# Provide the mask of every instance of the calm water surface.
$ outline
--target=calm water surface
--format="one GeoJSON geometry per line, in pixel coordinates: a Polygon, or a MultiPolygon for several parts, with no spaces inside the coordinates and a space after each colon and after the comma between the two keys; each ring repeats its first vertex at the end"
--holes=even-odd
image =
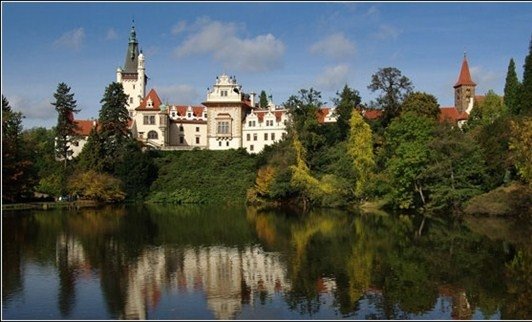
{"type": "MultiPolygon", "coordinates": [[[[3,319],[357,319],[531,319],[531,253],[528,244],[491,235],[490,232],[459,225],[431,222],[422,238],[414,238],[415,224],[405,217],[349,214],[341,211],[321,210],[302,216],[281,212],[260,212],[252,208],[128,206],[98,209],[85,209],[75,212],[60,210],[12,214],[4,213],[2,220],[2,309],[3,319]]],[[[489,227],[476,221],[471,227],[489,227]]]]}

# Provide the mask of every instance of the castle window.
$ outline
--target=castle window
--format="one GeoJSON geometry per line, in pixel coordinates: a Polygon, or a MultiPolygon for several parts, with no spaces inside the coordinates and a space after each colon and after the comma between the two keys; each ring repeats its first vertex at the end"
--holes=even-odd
{"type": "Polygon", "coordinates": [[[254,151],[254,145],[250,145],[250,151],[254,151]]]}
{"type": "Polygon", "coordinates": [[[133,89],[135,89],[135,84],[133,84],[133,89]]]}
{"type": "Polygon", "coordinates": [[[251,135],[248,133],[246,137],[248,142],[249,141],[251,140],[251,135]]]}
{"type": "Polygon", "coordinates": [[[221,147],[222,146],[222,142],[220,140],[219,142],[219,147],[221,147]]]}
{"type": "Polygon", "coordinates": [[[271,140],[274,141],[275,139],[275,133],[271,133],[271,140]]]}
{"type": "Polygon", "coordinates": [[[286,135],[286,134],[284,131],[282,134],[282,139],[285,139],[286,135]]]}
{"type": "Polygon", "coordinates": [[[257,141],[258,136],[255,132],[253,135],[253,140],[256,141],[257,141]]]}
{"type": "Polygon", "coordinates": [[[184,130],[184,129],[183,125],[180,125],[179,127],[179,131],[183,132],[184,130]]]}
{"type": "Polygon", "coordinates": [[[155,131],[152,131],[148,132],[148,139],[152,139],[154,140],[158,139],[158,133],[155,131]]]}
{"type": "Polygon", "coordinates": [[[196,127],[196,132],[199,132],[200,130],[200,128],[198,127],[196,127]]]}
{"type": "Polygon", "coordinates": [[[268,133],[264,133],[264,140],[267,141],[268,139],[268,133]]]}
{"type": "Polygon", "coordinates": [[[220,134],[229,134],[229,122],[225,121],[219,121],[217,125],[217,133],[220,134]]]}
{"type": "Polygon", "coordinates": [[[144,116],[144,124],[147,125],[151,125],[155,124],[155,116],[144,116]]]}
{"type": "Polygon", "coordinates": [[[189,118],[191,118],[192,117],[192,113],[188,113],[187,116],[189,118]]]}
{"type": "Polygon", "coordinates": [[[226,90],[222,90],[221,93],[222,98],[223,97],[227,97],[228,95],[228,91],[226,90]]]}
{"type": "Polygon", "coordinates": [[[133,97],[130,97],[129,103],[132,104],[133,102],[133,97]]]}
{"type": "Polygon", "coordinates": [[[207,118],[207,113],[204,113],[204,118],[207,118]]]}
{"type": "Polygon", "coordinates": [[[229,141],[227,141],[226,144],[226,146],[229,146],[229,141]]]}
{"type": "Polygon", "coordinates": [[[179,143],[182,144],[184,143],[184,138],[185,137],[181,136],[179,138],[179,143]]]}
{"type": "Polygon", "coordinates": [[[171,113],[171,117],[174,118],[176,117],[176,112],[172,111],[171,113]]]}
{"type": "Polygon", "coordinates": [[[200,144],[200,137],[199,137],[194,138],[196,139],[196,144],[200,144]]]}

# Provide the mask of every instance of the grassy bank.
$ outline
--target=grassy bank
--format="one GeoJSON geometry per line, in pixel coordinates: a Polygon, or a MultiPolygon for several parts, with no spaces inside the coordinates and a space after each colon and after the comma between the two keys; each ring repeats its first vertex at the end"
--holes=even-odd
{"type": "Polygon", "coordinates": [[[2,206],[2,211],[34,210],[33,209],[43,210],[61,208],[68,208],[75,209],[98,206],[99,204],[98,202],[89,200],[77,200],[79,201],[65,202],[34,202],[26,203],[4,204],[2,206]]]}
{"type": "Polygon", "coordinates": [[[526,218],[532,218],[532,188],[526,185],[516,182],[512,182],[511,184],[497,188],[491,191],[473,198],[467,202],[464,211],[465,214],[470,215],[498,216],[504,216],[526,218]]]}

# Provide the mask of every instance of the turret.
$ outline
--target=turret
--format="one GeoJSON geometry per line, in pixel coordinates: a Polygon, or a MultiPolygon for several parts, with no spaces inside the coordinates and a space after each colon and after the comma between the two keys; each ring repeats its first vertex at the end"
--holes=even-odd
{"type": "Polygon", "coordinates": [[[464,57],[458,79],[454,86],[455,92],[455,108],[461,112],[467,111],[474,98],[475,94],[475,89],[476,85],[473,81],[470,74],[467,58],[464,52],[464,57]]]}

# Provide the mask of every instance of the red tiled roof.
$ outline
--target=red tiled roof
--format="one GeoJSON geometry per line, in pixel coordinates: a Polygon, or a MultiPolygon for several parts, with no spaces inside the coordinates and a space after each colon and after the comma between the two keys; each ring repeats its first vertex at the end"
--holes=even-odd
{"type": "MultiPolygon", "coordinates": [[[[263,122],[264,117],[268,111],[266,111],[254,110],[254,114],[256,114],[259,120],[259,122],[263,122]]],[[[275,111],[273,112],[276,118],[276,122],[280,122],[282,118],[282,115],[286,112],[282,111],[275,111]]]]}
{"type": "Polygon", "coordinates": [[[367,110],[362,110],[362,113],[363,117],[369,120],[374,120],[378,119],[383,115],[382,110],[370,109],[365,109],[367,110]]]}
{"type": "Polygon", "coordinates": [[[330,112],[331,110],[332,109],[327,107],[323,107],[319,109],[317,113],[318,122],[321,124],[324,123],[326,117],[330,112]]]}
{"type": "Polygon", "coordinates": [[[472,80],[469,69],[467,60],[465,56],[464,57],[464,58],[459,76],[458,80],[454,87],[457,87],[463,85],[467,85],[476,86],[476,85],[472,80]]]}
{"type": "Polygon", "coordinates": [[[159,106],[161,105],[161,101],[157,93],[154,89],[151,89],[149,93],[146,96],[141,102],[139,106],[135,109],[138,110],[147,110],[154,111],[152,110],[159,111],[159,106]],[[150,98],[151,99],[153,103],[153,107],[149,108],[148,106],[147,108],[147,102],[150,98]]]}
{"type": "Polygon", "coordinates": [[[89,136],[90,133],[93,127],[93,126],[97,124],[97,121],[93,120],[75,120],[74,123],[76,124],[77,128],[76,134],[82,136],[89,136]]]}
{"type": "MultiPolygon", "coordinates": [[[[176,112],[177,110],[178,115],[182,117],[187,115],[186,114],[188,109],[188,106],[184,105],[173,105],[168,108],[168,111],[170,111],[175,107],[176,112]]],[[[192,106],[191,105],[192,109],[193,116],[198,117],[202,117],[203,113],[204,113],[205,107],[203,106],[192,106]]]]}
{"type": "Polygon", "coordinates": [[[454,107],[440,107],[440,111],[441,111],[439,118],[441,122],[447,121],[451,121],[456,122],[462,120],[467,120],[468,118],[468,114],[464,112],[460,112],[454,107]]]}

